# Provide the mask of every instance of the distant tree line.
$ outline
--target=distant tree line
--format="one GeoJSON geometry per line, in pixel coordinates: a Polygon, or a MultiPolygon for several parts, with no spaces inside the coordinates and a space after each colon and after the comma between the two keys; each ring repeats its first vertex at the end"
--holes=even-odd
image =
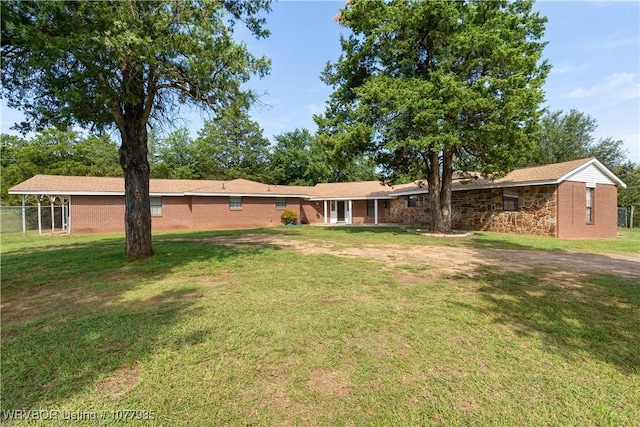
{"type": "MultiPolygon", "coordinates": [[[[381,179],[381,171],[373,160],[363,155],[338,159],[329,147],[322,143],[319,137],[306,129],[297,129],[274,136],[273,144],[265,137],[259,125],[243,109],[229,109],[215,119],[208,120],[195,138],[190,137],[188,129],[181,128],[164,135],[151,134],[149,159],[152,178],[227,180],[241,178],[279,185],[314,185],[321,182],[337,182],[381,179]]],[[[14,205],[20,203],[19,196],[9,196],[7,192],[9,188],[37,174],[92,176],[122,176],[122,171],[118,164],[118,144],[107,135],[85,135],[75,130],[62,131],[51,127],[28,139],[12,135],[1,134],[0,174],[2,178],[0,185],[2,205],[14,205]]],[[[605,138],[596,141],[593,134],[597,127],[596,120],[576,109],[566,113],[560,111],[550,112],[541,117],[539,137],[522,166],[533,166],[560,162],[589,157],[595,157],[622,179],[628,187],[619,191],[619,205],[628,208],[635,205],[634,226],[640,225],[640,165],[628,160],[621,140],[605,138]]],[[[408,175],[404,181],[412,180],[408,175]]]]}

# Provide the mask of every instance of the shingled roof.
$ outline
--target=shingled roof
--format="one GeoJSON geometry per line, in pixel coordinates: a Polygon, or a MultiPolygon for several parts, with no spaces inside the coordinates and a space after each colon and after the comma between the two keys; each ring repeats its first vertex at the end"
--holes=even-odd
{"type": "MultiPolygon", "coordinates": [[[[481,188],[499,188],[517,186],[533,185],[556,184],[568,178],[572,175],[591,165],[593,165],[616,184],[624,188],[626,185],[616,176],[595,158],[587,158],[547,165],[531,167],[514,170],[503,177],[492,180],[484,178],[479,174],[469,173],[463,175],[455,174],[452,186],[452,191],[457,191],[481,188]]],[[[419,186],[414,184],[413,186],[392,192],[394,196],[429,192],[426,185],[419,186]]]]}
{"type": "MultiPolygon", "coordinates": [[[[357,199],[388,198],[403,195],[425,193],[429,190],[426,185],[413,183],[393,186],[384,185],[378,181],[335,183],[319,183],[315,187],[271,185],[243,179],[236,179],[227,181],[170,179],[150,179],[150,192],[152,196],[191,195],[212,196],[233,195],[238,196],[277,197],[284,196],[309,198],[313,200],[330,199],[357,199]]],[[[587,167],[593,165],[618,186],[627,187],[624,183],[596,159],[589,158],[555,164],[518,169],[501,178],[490,180],[478,176],[456,177],[453,184],[452,191],[480,188],[489,188],[531,185],[554,184],[566,179],[587,167]]],[[[124,195],[124,178],[37,175],[9,189],[9,194],[80,195],[124,195]]]]}
{"type": "MultiPolygon", "coordinates": [[[[276,186],[243,179],[238,179],[227,181],[168,179],[150,179],[150,195],[260,195],[272,197],[279,195],[306,195],[305,190],[311,187],[287,186],[276,186]]],[[[124,195],[124,179],[111,177],[90,177],[43,175],[37,175],[15,186],[9,190],[11,194],[40,194],[63,195],[124,195]]]]}

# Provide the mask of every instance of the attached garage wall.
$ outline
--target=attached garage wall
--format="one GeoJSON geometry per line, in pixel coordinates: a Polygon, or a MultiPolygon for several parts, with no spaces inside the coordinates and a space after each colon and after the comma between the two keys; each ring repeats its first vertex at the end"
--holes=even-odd
{"type": "Polygon", "coordinates": [[[585,182],[564,181],[558,187],[558,237],[567,239],[594,238],[617,238],[617,189],[615,185],[597,183],[594,189],[593,208],[593,223],[587,223],[586,216],[586,192],[587,186],[585,182]]]}

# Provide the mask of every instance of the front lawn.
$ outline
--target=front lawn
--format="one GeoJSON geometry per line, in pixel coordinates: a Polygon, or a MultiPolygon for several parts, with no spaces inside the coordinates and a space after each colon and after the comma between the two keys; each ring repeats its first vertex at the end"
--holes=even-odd
{"type": "Polygon", "coordinates": [[[129,263],[124,260],[122,236],[14,237],[2,240],[2,415],[6,418],[21,410],[47,411],[47,424],[69,425],[63,418],[85,418],[72,423],[94,425],[93,414],[102,422],[118,424],[127,416],[129,425],[441,425],[637,425],[640,415],[640,285],[632,259],[640,254],[640,232],[625,230],[618,241],[571,242],[480,233],[471,238],[449,239],[418,236],[403,228],[351,228],[281,227],[267,230],[159,234],[154,237],[156,254],[150,261],[129,263]],[[535,260],[565,252],[590,252],[591,260],[630,268],[631,275],[538,264],[513,266],[508,255],[525,252],[535,260]],[[442,261],[449,255],[461,264],[455,268],[442,261]]]}

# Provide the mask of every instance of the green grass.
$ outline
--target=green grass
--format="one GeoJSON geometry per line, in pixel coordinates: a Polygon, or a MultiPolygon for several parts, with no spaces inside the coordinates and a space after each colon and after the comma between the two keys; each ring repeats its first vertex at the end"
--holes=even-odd
{"type": "MultiPolygon", "coordinates": [[[[514,271],[496,263],[453,274],[400,260],[393,266],[368,258],[301,252],[283,244],[253,244],[222,246],[206,239],[224,236],[231,238],[262,234],[291,242],[309,241],[319,246],[343,247],[390,246],[425,249],[425,260],[434,248],[464,248],[476,251],[528,250],[535,258],[551,251],[640,254],[640,232],[624,230],[616,241],[572,241],[481,233],[472,238],[449,239],[418,236],[402,228],[351,228],[283,227],[263,230],[156,234],[153,259],[130,263],[124,260],[122,235],[16,237],[2,238],[2,410],[57,410],[61,414],[106,412],[106,424],[116,424],[111,411],[123,409],[154,410],[155,421],[132,421],[129,425],[346,425],[637,425],[640,415],[640,286],[639,281],[608,274],[589,273],[538,266],[514,271]]],[[[61,418],[46,424],[68,425],[61,418]]]]}

